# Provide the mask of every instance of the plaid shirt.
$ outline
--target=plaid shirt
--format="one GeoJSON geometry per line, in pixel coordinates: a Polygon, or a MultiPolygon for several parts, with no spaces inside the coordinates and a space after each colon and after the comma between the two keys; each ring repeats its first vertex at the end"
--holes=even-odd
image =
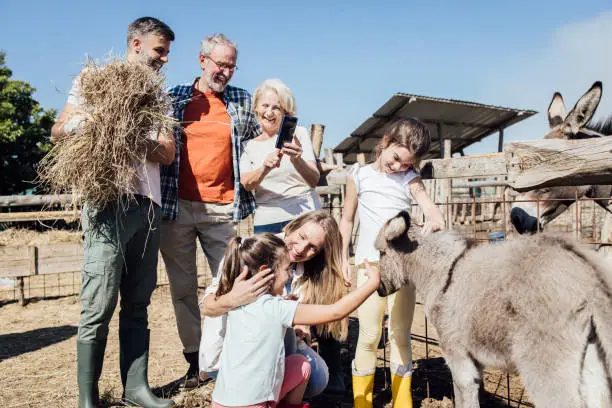
{"type": "MultiPolygon", "coordinates": [[[[233,161],[234,187],[235,192],[233,218],[234,222],[238,222],[254,212],[256,205],[254,197],[251,193],[245,190],[240,183],[240,174],[239,163],[242,150],[247,141],[261,134],[261,128],[251,107],[251,95],[245,90],[228,85],[223,93],[223,97],[231,122],[232,155],[233,161]]],[[[182,136],[184,131],[182,126],[176,126],[174,133],[176,144],[176,157],[171,165],[161,165],[162,210],[164,219],[175,220],[178,214],[178,195],[180,160],[182,136]]],[[[185,108],[193,96],[193,82],[172,87],[168,92],[173,101],[173,118],[182,123],[185,108]]]]}

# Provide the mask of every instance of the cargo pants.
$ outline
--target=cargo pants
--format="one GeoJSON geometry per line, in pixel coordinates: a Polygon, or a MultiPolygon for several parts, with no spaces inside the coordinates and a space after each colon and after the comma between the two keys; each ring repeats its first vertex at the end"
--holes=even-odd
{"type": "Polygon", "coordinates": [[[121,293],[119,320],[119,330],[134,329],[147,329],[148,323],[147,308],[150,303],[150,299],[157,282],[157,268],[160,233],[161,208],[147,197],[138,196],[122,206],[109,205],[102,209],[95,209],[84,206],[82,213],[82,223],[84,239],[84,259],[80,299],[82,304],[77,339],[84,342],[103,341],[108,337],[109,324],[121,293]]]}

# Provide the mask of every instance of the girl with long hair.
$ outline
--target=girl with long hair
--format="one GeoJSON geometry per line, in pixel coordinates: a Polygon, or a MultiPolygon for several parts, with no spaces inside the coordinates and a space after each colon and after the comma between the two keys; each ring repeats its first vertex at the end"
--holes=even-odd
{"type": "MultiPolygon", "coordinates": [[[[285,227],[283,239],[287,247],[287,258],[290,263],[291,279],[287,292],[305,304],[333,304],[343,297],[346,291],[342,270],[341,238],[337,223],[329,213],[323,210],[317,210],[299,216],[285,227]]],[[[344,381],[340,358],[340,341],[345,340],[348,332],[348,319],[341,319],[336,321],[315,326],[314,331],[318,337],[319,356],[309,346],[310,327],[298,326],[294,328],[301,339],[297,340],[293,330],[288,330],[286,338],[286,355],[297,353],[305,355],[311,361],[312,371],[305,395],[310,399],[333,386],[340,392],[344,392],[344,381]]],[[[210,318],[220,316],[237,307],[253,302],[262,294],[267,292],[272,277],[268,270],[264,270],[247,280],[245,272],[236,278],[236,283],[229,292],[220,296],[213,296],[216,289],[215,283],[208,289],[203,301],[204,326],[201,354],[209,354],[201,365],[201,369],[212,376],[221,351],[221,343],[219,338],[223,333],[222,320],[210,318]]]]}
{"type": "MultiPolygon", "coordinates": [[[[402,119],[391,123],[387,128],[377,148],[376,161],[364,167],[356,166],[348,177],[344,207],[340,227],[343,240],[343,272],[346,279],[350,280],[348,252],[355,214],[359,213],[360,231],[355,254],[355,264],[358,270],[358,288],[367,281],[365,275],[367,260],[375,261],[379,259],[379,252],[373,247],[378,232],[385,222],[403,210],[409,209],[414,201],[422,208],[427,220],[426,229],[439,229],[444,225],[441,213],[429,197],[417,172],[419,163],[430,147],[430,135],[426,125],[415,119],[402,119]]],[[[371,408],[376,364],[376,352],[382,331],[382,323],[386,306],[389,313],[390,364],[392,381],[392,405],[396,408],[412,408],[411,380],[412,376],[411,327],[415,303],[415,287],[407,286],[396,293],[383,299],[375,293],[358,309],[359,327],[359,336],[353,363],[352,375],[354,406],[358,408],[371,408]]]]}
{"type": "Polygon", "coordinates": [[[330,305],[310,304],[286,299],[281,296],[290,276],[290,251],[281,238],[269,233],[262,233],[248,238],[234,237],[227,248],[218,288],[214,296],[218,298],[230,293],[240,276],[248,278],[266,269],[270,269],[274,277],[269,294],[264,294],[253,302],[230,310],[227,315],[227,325],[223,347],[223,356],[213,395],[213,407],[221,408],[230,407],[257,408],[286,407],[308,407],[302,401],[310,374],[310,364],[304,356],[296,354],[285,357],[284,341],[286,329],[296,325],[324,325],[346,317],[373,293],[379,287],[380,277],[377,269],[367,270],[368,281],[359,288],[330,305]]]}

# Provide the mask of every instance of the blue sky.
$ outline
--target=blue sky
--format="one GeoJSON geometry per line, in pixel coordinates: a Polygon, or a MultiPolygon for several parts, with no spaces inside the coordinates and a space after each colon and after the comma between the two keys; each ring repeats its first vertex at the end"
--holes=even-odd
{"type": "MultiPolygon", "coordinates": [[[[608,95],[606,84],[612,84],[612,5],[609,0],[563,2],[550,0],[501,2],[497,1],[437,1],[421,2],[399,1],[343,1],[273,2],[259,1],[207,2],[117,1],[109,0],[102,2],[66,1],[45,1],[13,2],[3,5],[3,23],[0,27],[0,50],[7,52],[7,65],[13,70],[14,78],[29,81],[37,90],[36,97],[45,108],[62,108],[72,77],[78,73],[86,54],[96,58],[104,57],[109,51],[124,53],[127,26],[133,19],[147,15],[158,17],[170,25],[176,34],[166,71],[169,85],[191,81],[200,73],[197,61],[200,40],[212,32],[223,32],[239,45],[238,69],[231,83],[251,91],[265,78],[281,78],[296,94],[300,124],[321,123],[326,125],[324,146],[333,147],[354,130],[397,91],[535,110],[542,113],[506,131],[506,141],[542,138],[547,126],[545,112],[554,90],[562,91],[569,106],[596,80],[604,80],[604,96],[597,116],[612,113],[612,95],[608,95]]],[[[497,141],[490,138],[467,149],[468,154],[495,151],[497,141]]]]}

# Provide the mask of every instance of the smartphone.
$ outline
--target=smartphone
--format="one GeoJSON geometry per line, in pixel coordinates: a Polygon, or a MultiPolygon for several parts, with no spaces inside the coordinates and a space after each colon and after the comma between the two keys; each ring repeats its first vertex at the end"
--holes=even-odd
{"type": "Polygon", "coordinates": [[[275,146],[276,148],[281,149],[285,142],[292,142],[295,131],[296,125],[297,127],[298,118],[293,116],[284,115],[281,124],[279,134],[278,134],[275,146]]]}

